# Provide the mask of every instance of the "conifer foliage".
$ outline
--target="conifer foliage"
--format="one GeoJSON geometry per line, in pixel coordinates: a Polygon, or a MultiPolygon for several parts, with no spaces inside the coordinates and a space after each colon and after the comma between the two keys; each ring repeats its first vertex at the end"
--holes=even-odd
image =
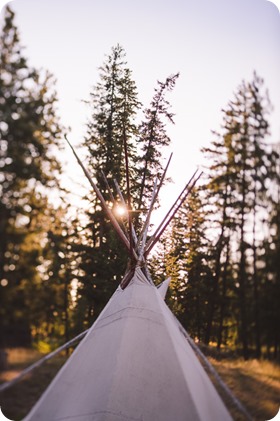
{"type": "Polygon", "coordinates": [[[179,220],[174,220],[173,231],[173,247],[169,252],[177,254],[177,260],[181,265],[180,275],[176,280],[172,304],[179,312],[191,334],[207,344],[214,342],[220,349],[222,345],[239,346],[245,359],[252,355],[259,357],[273,347],[274,356],[279,355],[279,338],[277,326],[279,322],[279,305],[277,311],[275,297],[279,297],[279,269],[275,260],[275,253],[278,248],[279,232],[277,188],[279,184],[279,152],[266,141],[269,134],[269,124],[268,119],[271,108],[270,102],[262,79],[255,73],[252,82],[243,81],[238,88],[234,97],[223,111],[223,123],[221,133],[214,132],[211,146],[202,150],[209,162],[205,184],[191,199],[186,205],[186,214],[193,221],[192,229],[184,216],[183,208],[179,220]],[[193,237],[193,231],[198,235],[193,237]]]}
{"type": "Polygon", "coordinates": [[[27,294],[41,281],[38,269],[41,263],[42,248],[45,235],[44,231],[48,218],[48,210],[51,206],[47,197],[48,189],[56,187],[61,168],[55,156],[55,152],[60,144],[61,127],[55,111],[56,94],[53,88],[53,77],[47,73],[43,74],[29,66],[22,52],[17,28],[14,23],[14,12],[7,6],[3,29],[0,36],[0,194],[1,198],[0,207],[0,280],[1,338],[9,339],[9,335],[13,329],[13,335],[29,342],[31,326],[31,313],[32,301],[27,294]],[[17,308],[14,312],[7,312],[9,308],[17,308]]]}
{"type": "Polygon", "coordinates": [[[155,177],[160,177],[163,171],[162,164],[162,157],[163,151],[170,143],[170,139],[166,131],[166,123],[174,123],[173,119],[174,115],[171,111],[171,106],[169,102],[166,98],[166,93],[174,89],[177,78],[179,77],[179,73],[166,78],[165,82],[159,82],[149,107],[145,109],[144,115],[144,119],[139,128],[138,140],[139,148],[141,152],[138,161],[140,172],[140,183],[138,195],[138,208],[144,207],[149,205],[149,201],[151,196],[155,177]]]}
{"type": "MultiPolygon", "coordinates": [[[[92,91],[88,104],[92,111],[87,126],[87,134],[84,140],[83,145],[88,152],[87,157],[88,167],[109,207],[115,211],[114,206],[117,202],[121,204],[122,200],[115,183],[119,187],[125,201],[130,205],[126,211],[130,213],[136,228],[138,219],[145,216],[140,213],[151,198],[152,193],[151,187],[162,169],[162,148],[170,143],[162,117],[171,122],[173,115],[170,110],[170,105],[164,95],[173,89],[178,75],[168,77],[164,83],[159,82],[150,106],[144,111],[144,122],[136,123],[142,106],[138,99],[137,88],[127,64],[125,50],[119,45],[115,45],[99,70],[99,80],[92,91]],[[149,188],[144,192],[144,184],[149,188]]],[[[89,208],[87,214],[89,222],[86,228],[85,240],[88,246],[81,246],[81,270],[78,305],[84,306],[85,322],[90,323],[97,316],[108,300],[123,277],[127,263],[127,255],[115,232],[100,206],[99,202],[95,196],[90,199],[89,208]]],[[[120,216],[116,215],[122,224],[120,216]]]]}

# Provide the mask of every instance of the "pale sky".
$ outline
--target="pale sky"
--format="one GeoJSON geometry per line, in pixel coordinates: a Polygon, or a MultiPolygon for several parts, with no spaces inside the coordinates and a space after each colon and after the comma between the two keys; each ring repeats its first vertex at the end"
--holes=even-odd
{"type": "MultiPolygon", "coordinates": [[[[69,137],[74,145],[79,143],[83,135],[88,112],[80,100],[88,99],[91,88],[98,80],[98,69],[113,46],[121,43],[127,54],[127,61],[138,89],[140,101],[147,107],[151,99],[157,80],[162,81],[172,73],[180,72],[180,77],[173,92],[169,97],[175,117],[175,125],[167,130],[173,142],[169,150],[175,154],[169,173],[175,183],[168,192],[169,205],[203,159],[200,148],[208,145],[212,138],[211,130],[218,130],[222,122],[221,109],[225,107],[243,79],[251,81],[254,69],[265,81],[274,110],[270,118],[271,128],[271,141],[280,141],[280,14],[276,6],[267,0],[126,0],[14,0],[10,4],[16,15],[16,20],[29,64],[39,68],[47,69],[57,77],[57,88],[59,100],[59,112],[62,124],[73,128],[69,137]]],[[[71,177],[76,163],[70,159],[71,177]]]]}

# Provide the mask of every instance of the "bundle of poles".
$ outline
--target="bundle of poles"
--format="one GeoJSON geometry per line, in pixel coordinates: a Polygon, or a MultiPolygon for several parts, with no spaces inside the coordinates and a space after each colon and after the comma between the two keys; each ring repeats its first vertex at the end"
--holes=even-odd
{"type": "MultiPolygon", "coordinates": [[[[128,155],[126,141],[124,139],[124,146],[126,170],[127,204],[125,201],[119,186],[116,180],[114,180],[117,192],[122,204],[126,210],[126,215],[129,227],[121,226],[97,185],[93,180],[89,172],[77,154],[74,148],[65,135],[65,138],[71,149],[77,161],[84,173],[99,200],[103,210],[114,228],[119,238],[129,253],[130,259],[130,269],[125,275],[121,285],[123,289],[128,285],[134,274],[133,268],[137,266],[141,266],[145,274],[151,282],[146,263],[146,259],[156,244],[157,244],[176,214],[182,206],[202,175],[202,172],[198,173],[197,169],[180,193],[162,221],[147,242],[148,231],[150,224],[151,215],[159,195],[160,190],[164,182],[165,177],[172,158],[172,153],[169,158],[160,180],[155,179],[151,200],[143,226],[138,238],[136,232],[132,219],[133,210],[131,204],[130,181],[129,174],[128,155]]],[[[102,172],[103,177],[113,205],[117,203],[104,173],[102,172]]]]}

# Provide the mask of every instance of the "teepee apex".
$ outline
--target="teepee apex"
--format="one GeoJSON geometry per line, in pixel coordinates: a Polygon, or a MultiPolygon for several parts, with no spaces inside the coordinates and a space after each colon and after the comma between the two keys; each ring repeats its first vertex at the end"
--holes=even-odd
{"type": "Polygon", "coordinates": [[[141,284],[149,284],[150,286],[150,282],[149,281],[140,268],[141,267],[136,267],[134,273],[134,274],[131,280],[130,284],[136,284],[134,283],[141,284]]]}

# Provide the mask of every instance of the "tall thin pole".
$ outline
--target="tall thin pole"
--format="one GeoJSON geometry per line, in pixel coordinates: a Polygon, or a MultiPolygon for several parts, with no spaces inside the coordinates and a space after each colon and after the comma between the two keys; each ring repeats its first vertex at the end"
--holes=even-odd
{"type": "MultiPolygon", "coordinates": [[[[171,210],[168,212],[169,218],[165,217],[164,219],[165,223],[161,223],[162,228],[159,231],[157,228],[157,234],[152,236],[151,241],[146,245],[145,252],[145,258],[148,255],[154,246],[159,240],[159,239],[177,212],[185,201],[187,197],[194,187],[196,183],[203,173],[201,172],[197,178],[193,181],[190,187],[188,187],[190,183],[191,182],[189,182],[175,202],[172,207],[172,213],[171,210]],[[178,200],[180,202],[177,204],[178,200]]],[[[193,176],[191,179],[195,178],[193,176]]]]}
{"type": "MultiPolygon", "coordinates": [[[[152,214],[151,213],[152,211],[155,203],[159,194],[160,190],[162,186],[171,160],[173,154],[171,153],[164,171],[162,175],[156,191],[154,190],[152,195],[153,195],[148,213],[152,214]]],[[[145,229],[145,224],[144,226],[140,235],[139,234],[138,245],[139,245],[141,239],[144,231],[145,229]]],[[[150,215],[149,217],[148,221],[148,223],[150,219],[150,215]]]]}
{"type": "MultiPolygon", "coordinates": [[[[120,188],[118,184],[117,180],[114,179],[114,183],[118,194],[120,198],[121,202],[125,209],[127,209],[127,205],[126,204],[120,188]]],[[[132,233],[134,242],[136,245],[138,241],[135,229],[133,223],[131,222],[132,233]]],[[[128,219],[128,214],[127,216],[127,221],[128,219]]],[[[127,210],[126,215],[128,212],[127,210]]],[[[137,251],[137,246],[136,249],[137,251]]]]}
{"type": "Polygon", "coordinates": [[[126,180],[127,190],[127,196],[128,216],[129,235],[130,253],[130,254],[132,258],[134,257],[133,250],[133,245],[132,224],[132,216],[131,211],[132,209],[131,202],[130,187],[129,170],[128,156],[127,139],[125,129],[123,131],[124,148],[125,156],[126,180]]]}
{"type": "MultiPolygon", "coordinates": [[[[113,206],[117,203],[114,197],[113,193],[111,189],[108,181],[102,169],[101,172],[101,173],[107,188],[110,198],[112,202],[113,206]]],[[[123,229],[125,235],[128,239],[128,232],[125,225],[123,221],[120,222],[122,222],[121,225],[123,229]]]]}
{"type": "Polygon", "coordinates": [[[176,200],[171,207],[160,224],[155,231],[146,245],[146,250],[148,249],[151,244],[157,236],[160,231],[162,227],[165,223],[167,219],[170,215],[174,209],[177,203],[184,193],[194,178],[198,171],[197,169],[195,172],[183,189],[180,193],[176,200]]]}
{"type": "Polygon", "coordinates": [[[73,153],[79,164],[83,170],[84,173],[91,185],[93,189],[101,203],[103,209],[113,226],[119,237],[129,252],[131,252],[131,247],[130,243],[126,237],[118,223],[118,222],[113,214],[109,208],[102,194],[97,186],[93,181],[88,171],[85,167],[77,154],[75,150],[65,135],[65,138],[73,153]]]}
{"type": "Polygon", "coordinates": [[[156,199],[157,187],[157,180],[156,178],[154,185],[153,194],[151,200],[150,206],[143,229],[138,241],[141,242],[139,253],[138,263],[141,263],[143,259],[144,252],[147,235],[150,222],[150,219],[154,204],[156,199]]]}

